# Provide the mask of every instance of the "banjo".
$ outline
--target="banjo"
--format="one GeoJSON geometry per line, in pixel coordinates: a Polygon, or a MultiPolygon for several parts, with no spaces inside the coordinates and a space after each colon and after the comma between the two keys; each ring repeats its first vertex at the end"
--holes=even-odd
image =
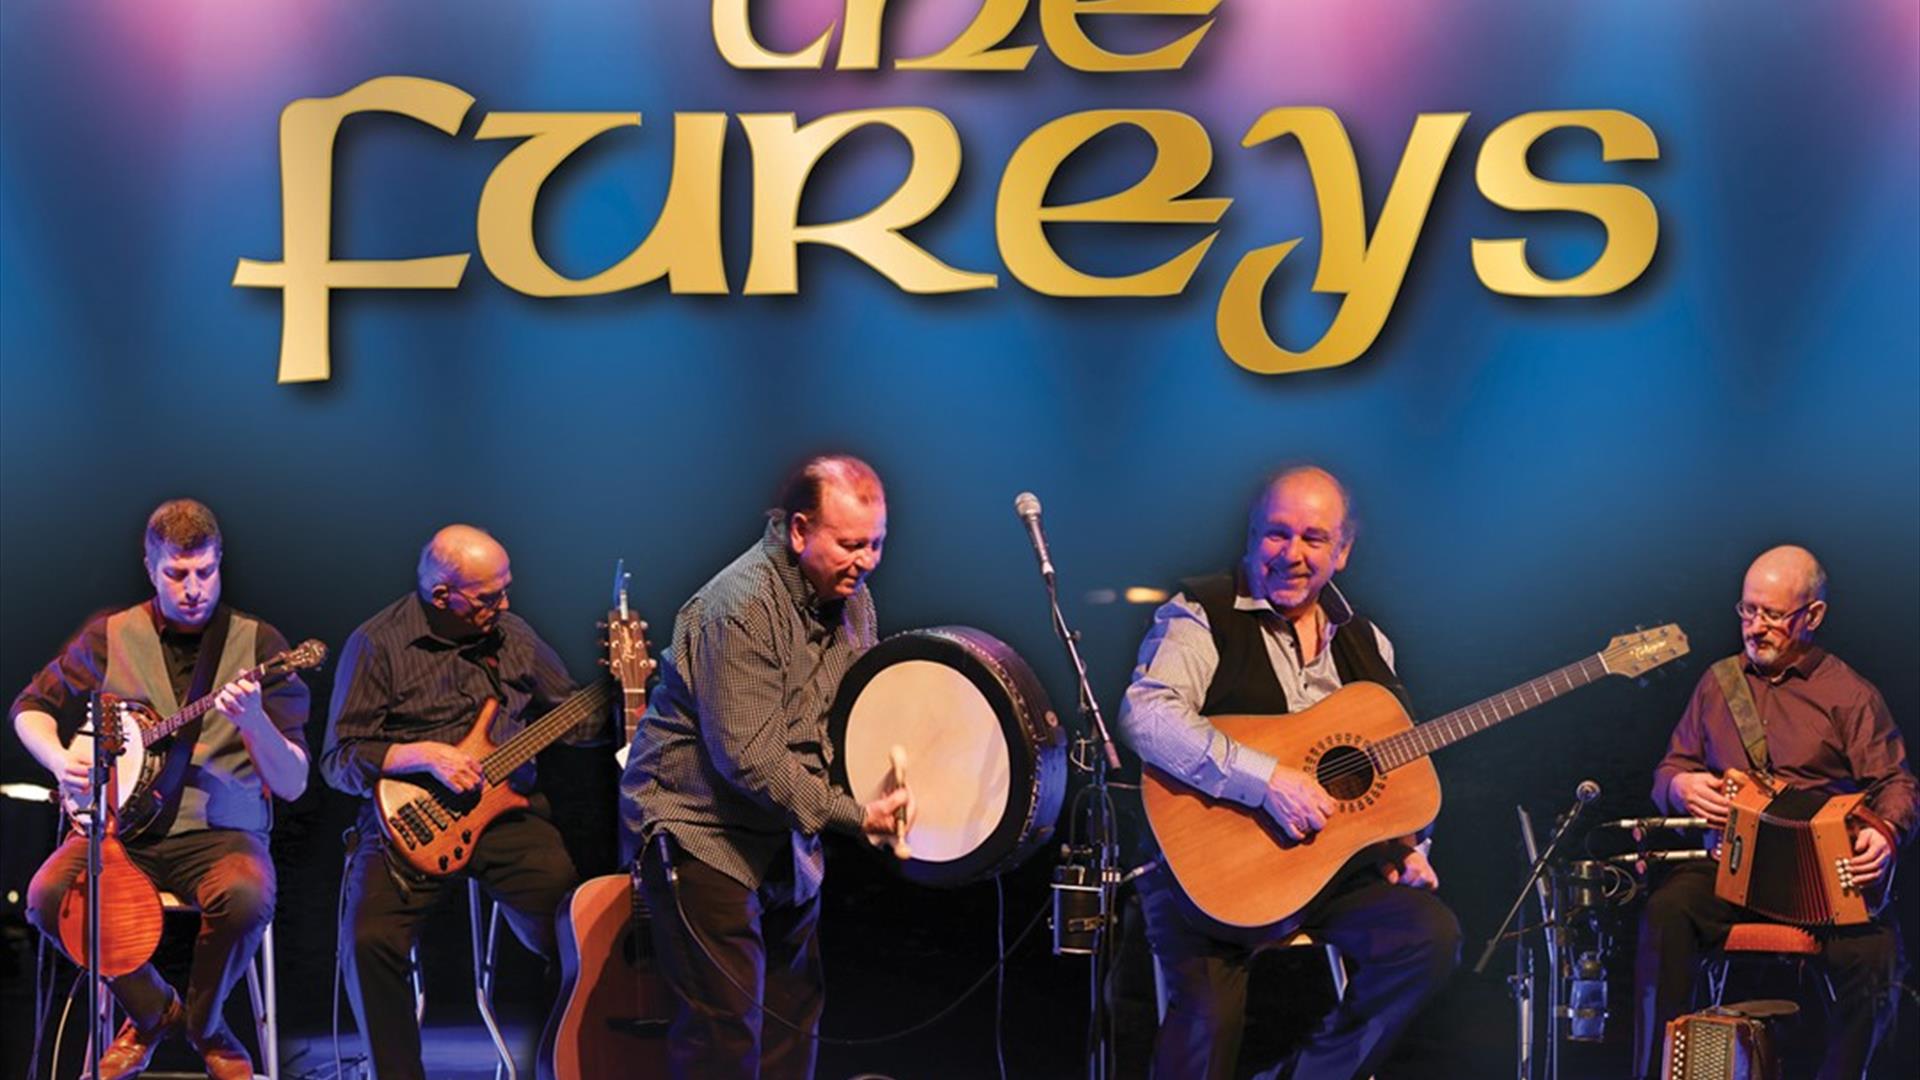
{"type": "MultiPolygon", "coordinates": [[[[161,790],[160,781],[171,755],[159,744],[211,711],[220,691],[216,690],[164,718],[146,702],[102,694],[102,711],[99,722],[117,727],[124,745],[115,772],[115,784],[106,792],[118,820],[120,837],[127,840],[139,835],[161,817],[171,792],[161,790]]],[[[228,683],[250,678],[264,684],[300,671],[317,667],[326,659],[326,644],[310,639],[237,674],[228,683]]],[[[89,809],[69,798],[62,800],[69,818],[82,818],[89,809]]]]}

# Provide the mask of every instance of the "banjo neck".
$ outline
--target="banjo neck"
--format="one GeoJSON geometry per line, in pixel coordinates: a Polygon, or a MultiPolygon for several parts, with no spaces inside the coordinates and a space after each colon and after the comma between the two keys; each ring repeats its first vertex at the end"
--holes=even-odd
{"type": "MultiPolygon", "coordinates": [[[[245,679],[257,680],[264,686],[303,670],[318,667],[325,659],[327,652],[325,644],[316,639],[308,639],[299,645],[280,652],[256,665],[242,670],[228,680],[227,684],[245,679]]],[[[160,718],[147,706],[131,709],[138,725],[143,745],[149,746],[176,733],[211,710],[221,691],[216,690],[185,706],[167,717],[160,718]]],[[[137,704],[130,701],[123,701],[127,706],[137,704]]]]}

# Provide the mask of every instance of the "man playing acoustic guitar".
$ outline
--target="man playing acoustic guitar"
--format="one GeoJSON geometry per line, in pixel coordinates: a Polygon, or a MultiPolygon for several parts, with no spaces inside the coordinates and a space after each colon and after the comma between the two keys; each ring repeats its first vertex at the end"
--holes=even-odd
{"type": "MultiPolygon", "coordinates": [[[[472,792],[483,785],[479,760],[459,747],[488,699],[500,702],[492,733],[501,742],[566,699],[574,685],[560,657],[508,606],[512,573],[507,552],[490,534],[469,525],[450,525],[438,531],[420,555],[416,592],[405,595],[358,627],[342,650],[321,768],[329,785],[366,800],[346,869],[347,900],[342,934],[352,936],[348,962],[350,997],[377,1078],[424,1078],[410,974],[410,952],[425,919],[454,875],[430,877],[406,866],[386,850],[372,793],[383,776],[429,777],[455,792],[472,792]]],[[[528,947],[551,960],[557,955],[553,914],[578,877],[560,835],[545,814],[545,800],[537,795],[531,807],[506,813],[477,836],[465,871],[481,879],[504,908],[515,933],[528,947]]],[[[607,717],[596,713],[566,738],[581,744],[598,737],[607,717]]],[[[510,778],[511,787],[529,792],[534,764],[530,761],[510,778]]]]}
{"type": "MultiPolygon", "coordinates": [[[[129,1019],[100,1059],[103,1080],[135,1076],[145,1069],[161,1039],[182,1028],[215,1080],[251,1080],[253,1064],[222,1018],[225,998],[253,955],[274,908],[275,874],[267,845],[272,820],[269,794],[296,800],[306,788],[308,768],[303,732],[310,696],[296,675],[264,688],[245,671],[288,649],[286,640],[270,625],[221,604],[222,537],[212,512],[198,501],[177,498],[154,509],[144,534],[145,566],[156,593],[148,603],[93,618],[16,698],[12,722],[25,748],[53,775],[70,801],[86,802],[91,741],[73,740],[94,691],[146,703],[164,715],[178,713],[180,705],[216,693],[212,709],[194,724],[146,751],[172,759],[160,776],[161,815],[126,844],[131,860],[156,886],[193,902],[203,914],[183,1003],[150,962],[111,983],[129,1019]]],[[[85,843],[67,843],[39,869],[29,889],[28,917],[43,932],[59,942],[59,908],[70,885],[85,868],[85,843]]]]}
{"type": "MultiPolygon", "coordinates": [[[[1400,693],[1387,637],[1355,613],[1330,579],[1345,566],[1355,537],[1350,501],[1342,484],[1321,468],[1288,469],[1272,479],[1250,509],[1245,556],[1238,573],[1193,581],[1157,610],[1119,714],[1121,732],[1146,763],[1211,797],[1265,810],[1290,839],[1306,840],[1326,826],[1336,804],[1315,778],[1231,739],[1207,720],[1210,715],[1298,713],[1354,681],[1378,682],[1400,693]]],[[[1424,844],[1409,836],[1398,857],[1338,878],[1275,938],[1301,928],[1334,945],[1356,969],[1343,1000],[1288,1063],[1290,1077],[1338,1080],[1371,1074],[1424,1002],[1446,981],[1458,959],[1460,931],[1453,913],[1432,894],[1438,883],[1424,844]]],[[[1162,1079],[1234,1076],[1253,950],[1265,942],[1258,933],[1231,932],[1193,909],[1164,863],[1139,881],[1148,937],[1167,987],[1167,1010],[1156,1041],[1154,1075],[1162,1079]]]]}
{"type": "MultiPolygon", "coordinates": [[[[1665,812],[1704,818],[1712,828],[1724,828],[1730,808],[1723,777],[1729,768],[1751,771],[1763,762],[1785,786],[1836,793],[1867,792],[1867,803],[1902,841],[1911,841],[1916,829],[1916,779],[1908,764],[1904,742],[1881,693],[1845,663],[1812,643],[1827,611],[1825,573],[1810,551],[1784,545],[1761,554],[1748,569],[1737,609],[1744,651],[1703,674],[1655,772],[1653,798],[1665,812]],[[1764,762],[1753,760],[1724,686],[1752,702],[1764,762]]],[[[1659,1044],[1667,1022],[1688,1011],[1700,954],[1724,941],[1733,922],[1761,921],[1715,895],[1716,865],[1704,860],[1680,865],[1652,895],[1644,911],[1635,968],[1636,1076],[1653,1076],[1660,1068],[1659,1044]]],[[[1859,1077],[1894,1019],[1901,951],[1890,918],[1823,933],[1822,954],[1836,994],[1821,1078],[1859,1077]]],[[[1875,827],[1860,828],[1851,865],[1853,880],[1864,887],[1891,878],[1895,840],[1875,827]]]]}

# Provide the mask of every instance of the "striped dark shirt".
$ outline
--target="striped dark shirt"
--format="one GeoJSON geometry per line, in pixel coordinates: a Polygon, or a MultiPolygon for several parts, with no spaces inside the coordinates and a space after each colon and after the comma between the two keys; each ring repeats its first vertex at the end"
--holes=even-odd
{"type": "MultiPolygon", "coordinates": [[[[504,611],[490,634],[462,642],[436,635],[428,623],[423,601],[408,593],[355,629],[341,652],[320,769],[329,785],[350,795],[368,797],[380,776],[387,751],[392,744],[429,740],[452,744],[467,735],[484,701],[493,696],[503,699],[490,735],[497,742],[505,741],[566,698],[575,687],[561,659],[520,616],[504,611]]],[[[532,788],[534,763],[530,762],[512,776],[511,786],[524,792],[532,788]]],[[[586,741],[590,737],[576,730],[567,741],[586,741]]]]}
{"type": "Polygon", "coordinates": [[[788,545],[786,517],[775,512],[763,537],[701,588],[679,611],[644,722],[637,733],[622,783],[623,836],[629,856],[658,831],[669,833],[688,854],[756,889],[791,852],[798,899],[816,892],[825,867],[817,834],[828,828],[858,834],[864,809],[849,793],[830,784],[828,769],[833,752],[826,735],[827,716],[840,681],[856,659],[877,641],[875,606],[865,585],[844,602],[819,602],[788,545]]]}

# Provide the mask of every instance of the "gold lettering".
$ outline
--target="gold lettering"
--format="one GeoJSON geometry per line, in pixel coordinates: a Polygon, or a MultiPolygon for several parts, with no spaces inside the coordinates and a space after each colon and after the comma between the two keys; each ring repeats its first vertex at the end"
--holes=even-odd
{"type": "Polygon", "coordinates": [[[887,0],[845,0],[846,27],[840,46],[837,63],[839,70],[874,70],[878,68],[883,15],[887,0]]]}
{"type": "Polygon", "coordinates": [[[538,253],[534,232],[534,212],[541,188],[559,165],[588,142],[609,130],[642,124],[639,113],[570,113],[494,112],[483,120],[476,139],[524,138],[491,173],[480,195],[477,232],[482,259],[497,279],[520,293],[536,296],[580,296],[616,292],[641,286],[668,275],[672,293],[723,293],[727,291],[720,232],[720,186],[727,118],[723,113],[676,113],[672,173],[660,215],[646,239],[614,266],[582,280],[559,275],[538,253]]]}
{"type": "Polygon", "coordinates": [[[1041,0],[1041,22],[1043,34],[1054,54],[1071,67],[1086,72],[1128,72],[1181,69],[1214,23],[1211,18],[1175,41],[1142,54],[1116,54],[1097,45],[1087,35],[1080,22],[1083,17],[1101,15],[1208,16],[1221,0],[1041,0]]]}
{"type": "Polygon", "coordinates": [[[1020,71],[1027,68],[1038,47],[1031,45],[997,48],[1016,28],[1027,9],[1028,0],[986,0],[972,22],[945,48],[929,56],[897,61],[895,67],[900,70],[1020,71]]]}
{"type": "Polygon", "coordinates": [[[334,144],[340,127],[347,117],[360,112],[392,112],[418,120],[450,135],[455,133],[474,98],[450,84],[415,77],[389,76],[371,79],[335,97],[296,99],[281,114],[280,143],[283,195],[283,255],[280,263],[240,259],[233,279],[234,287],[277,288],[283,290],[283,332],[278,375],[279,382],[323,381],[330,377],[330,291],[337,288],[452,289],[460,284],[469,254],[386,260],[334,260],[331,255],[334,144]]]}
{"type": "Polygon", "coordinates": [[[752,252],[744,293],[751,295],[796,293],[797,289],[797,248],[802,242],[837,246],[869,264],[904,290],[917,293],[943,293],[996,287],[996,275],[954,270],[899,233],[924,219],[948,196],[958,177],[962,153],[957,131],[945,116],[931,109],[902,107],[850,111],[832,114],[798,128],[793,114],[742,114],[741,121],[753,152],[754,190],[752,252]],[[799,204],[808,178],[820,158],[850,132],[869,125],[889,127],[907,140],[911,161],[907,178],[878,206],[858,218],[805,226],[798,224],[799,204]]]}
{"type": "Polygon", "coordinates": [[[1476,179],[1482,193],[1497,205],[1516,212],[1561,210],[1587,214],[1601,222],[1608,239],[1592,266],[1568,278],[1550,279],[1538,275],[1526,261],[1526,239],[1472,239],[1471,249],[1474,268],[1481,282],[1494,292],[1522,296],[1599,296],[1617,291],[1638,278],[1650,264],[1658,242],[1658,212],[1650,198],[1638,189],[1624,185],[1558,183],[1537,178],[1527,166],[1528,149],[1546,132],[1564,127],[1581,127],[1600,135],[1603,162],[1657,160],[1660,152],[1654,132],[1639,118],[1614,109],[1529,112],[1503,123],[1486,138],[1477,161],[1476,179]]]}
{"type": "Polygon", "coordinates": [[[1164,264],[1132,275],[1104,277],[1083,273],[1064,261],[1048,240],[1043,226],[1050,222],[1096,222],[1138,224],[1214,224],[1232,204],[1227,198],[1180,198],[1203,180],[1211,167],[1211,144],[1205,129],[1189,115],[1167,110],[1094,110],[1064,116],[1039,128],[1018,146],[1007,166],[996,204],[996,230],[1002,255],[1011,274],[1034,291],[1056,296],[1167,296],[1182,291],[1218,234],[1216,230],[1164,264]],[[1122,125],[1138,127],[1154,141],[1155,157],[1145,176],[1131,187],[1113,195],[1074,204],[1046,205],[1045,194],[1055,173],[1072,153],[1103,131],[1122,125]]]}
{"type": "Polygon", "coordinates": [[[1332,111],[1314,106],[1272,109],[1255,122],[1242,143],[1248,148],[1292,133],[1299,140],[1317,196],[1322,232],[1322,252],[1312,291],[1345,295],[1333,322],[1321,339],[1304,352],[1293,352],[1274,344],[1262,313],[1262,295],[1272,275],[1300,239],[1249,251],[1234,269],[1218,303],[1216,327],[1220,343],[1236,365],[1266,375],[1345,365],[1360,356],[1374,342],[1388,317],[1427,214],[1444,164],[1467,118],[1467,113],[1421,114],[1417,118],[1372,237],[1366,235],[1358,167],[1343,125],[1332,111]]]}
{"type": "Polygon", "coordinates": [[[750,0],[712,0],[712,28],[715,41],[723,60],[732,67],[745,70],[793,69],[804,70],[822,68],[828,43],[837,23],[831,23],[813,42],[796,52],[781,53],[770,50],[760,44],[752,31],[749,13],[750,0]]]}

